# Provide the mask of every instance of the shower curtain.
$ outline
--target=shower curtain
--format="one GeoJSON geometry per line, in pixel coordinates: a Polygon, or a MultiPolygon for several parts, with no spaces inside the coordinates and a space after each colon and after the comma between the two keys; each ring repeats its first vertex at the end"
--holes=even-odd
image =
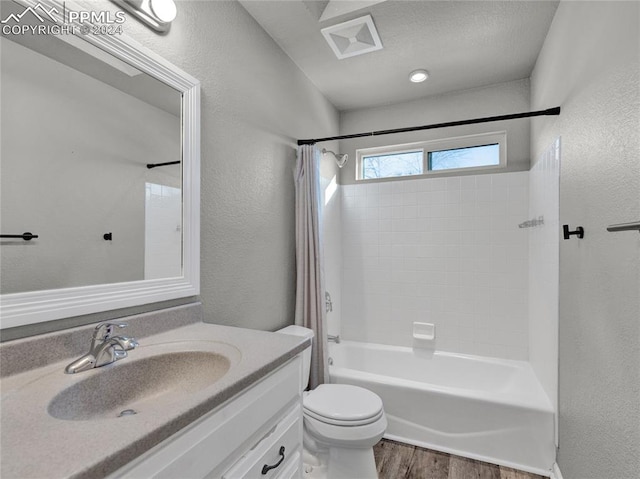
{"type": "Polygon", "coordinates": [[[326,356],[327,344],[325,308],[323,297],[324,289],[321,231],[322,206],[320,184],[320,151],[313,145],[300,145],[298,149],[298,155],[295,174],[296,244],[296,261],[297,275],[295,324],[312,329],[314,333],[309,387],[313,389],[320,384],[328,382],[328,374],[326,356]]]}

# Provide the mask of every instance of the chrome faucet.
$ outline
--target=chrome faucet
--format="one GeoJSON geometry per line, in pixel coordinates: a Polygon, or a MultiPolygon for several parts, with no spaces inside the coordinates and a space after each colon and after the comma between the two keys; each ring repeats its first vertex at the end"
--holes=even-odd
{"type": "Polygon", "coordinates": [[[337,344],[341,343],[340,342],[340,336],[338,335],[328,335],[327,338],[329,342],[333,341],[334,342],[337,344]]]}
{"type": "Polygon", "coordinates": [[[76,373],[106,365],[127,357],[127,351],[135,348],[140,344],[133,338],[118,336],[112,336],[115,328],[123,328],[128,325],[125,323],[116,323],[107,322],[98,324],[94,330],[92,338],[89,352],[71,363],[65,368],[65,373],[70,374],[76,373]]]}

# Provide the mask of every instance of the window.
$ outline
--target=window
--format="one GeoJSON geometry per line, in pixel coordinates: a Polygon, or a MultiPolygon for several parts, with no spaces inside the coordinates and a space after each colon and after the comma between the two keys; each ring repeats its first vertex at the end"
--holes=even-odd
{"type": "Polygon", "coordinates": [[[419,150],[377,155],[370,155],[362,156],[362,173],[363,179],[384,178],[389,177],[414,175],[423,173],[423,157],[424,153],[422,149],[419,150]]]}
{"type": "Polygon", "coordinates": [[[371,148],[357,150],[357,180],[367,180],[372,179],[436,174],[445,171],[451,171],[467,169],[494,169],[506,166],[506,132],[483,134],[410,144],[371,148]]]}

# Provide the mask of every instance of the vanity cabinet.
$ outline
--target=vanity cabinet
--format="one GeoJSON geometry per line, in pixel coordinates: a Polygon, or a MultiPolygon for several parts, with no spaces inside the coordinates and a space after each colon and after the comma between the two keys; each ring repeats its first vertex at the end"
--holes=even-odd
{"type": "Polygon", "coordinates": [[[302,477],[302,452],[303,430],[301,386],[302,371],[301,356],[299,355],[196,421],[109,476],[110,479],[121,478],[222,478],[226,479],[251,478],[281,479],[302,477]]]}

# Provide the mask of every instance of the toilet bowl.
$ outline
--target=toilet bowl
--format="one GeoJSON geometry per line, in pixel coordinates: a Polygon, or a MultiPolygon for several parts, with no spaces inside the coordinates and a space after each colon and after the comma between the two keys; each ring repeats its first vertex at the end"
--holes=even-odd
{"type": "MultiPolygon", "coordinates": [[[[369,390],[357,386],[338,384],[322,384],[313,390],[303,393],[305,477],[334,479],[345,478],[377,478],[373,447],[382,437],[387,426],[381,398],[369,390]]],[[[314,331],[298,326],[290,326],[279,331],[280,333],[312,338],[314,331]]],[[[310,367],[311,351],[309,348],[303,352],[303,386],[307,387],[310,367]]]]}

